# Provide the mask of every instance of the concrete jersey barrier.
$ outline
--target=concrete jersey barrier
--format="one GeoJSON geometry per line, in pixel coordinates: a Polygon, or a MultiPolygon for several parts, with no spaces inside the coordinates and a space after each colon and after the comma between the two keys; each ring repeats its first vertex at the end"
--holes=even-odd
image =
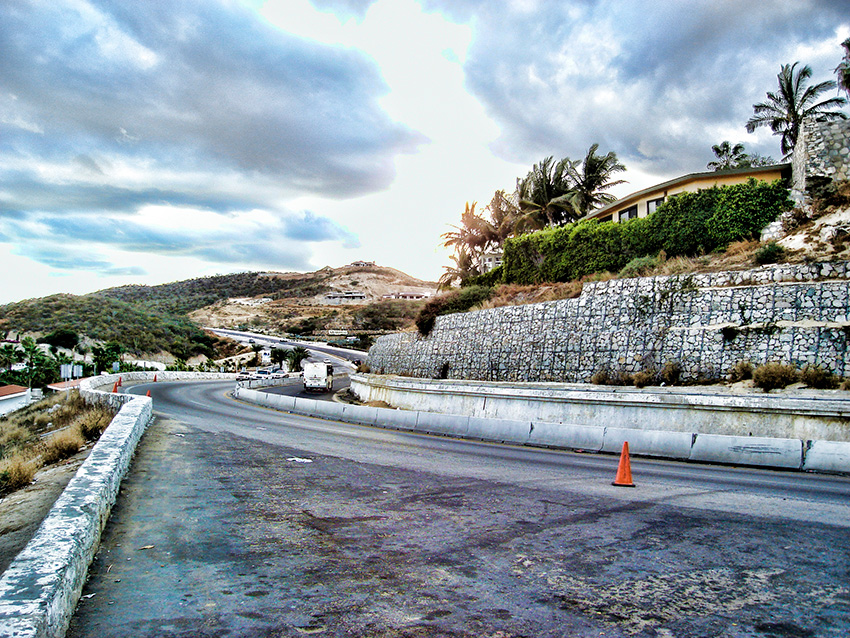
{"type": "Polygon", "coordinates": [[[478,417],[344,404],[341,409],[323,406],[321,401],[286,398],[254,390],[237,388],[234,395],[238,399],[288,412],[386,428],[524,445],[620,454],[623,442],[628,441],[631,454],[696,462],[741,465],[831,473],[850,473],[850,443],[844,442],[705,434],[690,432],[645,429],[478,417]]]}
{"type": "Polygon", "coordinates": [[[157,381],[232,378],[236,376],[201,373],[157,372],[104,375],[83,380],[79,392],[87,402],[105,404],[118,408],[118,412],[74,477],[57,500],[33,537],[0,578],[0,638],[56,638],[64,636],[85,582],[89,566],[99,545],[101,534],[139,441],[152,417],[152,400],[146,397],[108,392],[121,376],[122,382],[151,381],[157,374],[157,381]]]}

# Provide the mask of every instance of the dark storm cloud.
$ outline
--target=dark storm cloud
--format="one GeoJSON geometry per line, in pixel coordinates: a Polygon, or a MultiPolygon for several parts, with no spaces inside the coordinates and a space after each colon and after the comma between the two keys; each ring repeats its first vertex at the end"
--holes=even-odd
{"type": "MultiPolygon", "coordinates": [[[[773,90],[780,64],[792,62],[796,48],[834,37],[837,26],[849,23],[846,2],[791,3],[775,1],[757,3],[721,2],[568,2],[545,0],[539,2],[491,3],[478,0],[428,0],[427,6],[463,21],[474,19],[476,34],[465,67],[469,89],[478,96],[504,131],[494,150],[514,161],[534,162],[547,155],[580,157],[594,141],[605,150],[615,150],[624,161],[640,162],[645,170],[685,172],[702,168],[710,157],[710,146],[722,140],[712,137],[717,130],[739,129],[739,141],[745,137],[744,123],[752,113],[752,104],[763,99],[766,91],[773,90]]],[[[828,79],[842,52],[836,41],[832,66],[822,59],[802,60],[812,65],[817,80],[828,79]]],[[[777,154],[775,148],[754,149],[767,153],[777,154]]]]}
{"type": "MultiPolygon", "coordinates": [[[[259,263],[261,255],[292,269],[307,265],[311,249],[294,243],[337,240],[356,246],[357,238],[328,219],[294,214],[281,208],[282,200],[307,193],[340,199],[385,189],[394,178],[394,156],[413,149],[420,140],[417,134],[390,120],[376,101],[388,91],[374,62],[355,51],[316,44],[277,31],[236,2],[204,0],[129,3],[112,0],[43,3],[17,0],[0,4],[0,219],[20,221],[13,231],[6,227],[0,241],[11,242],[47,228],[57,237],[96,242],[142,252],[195,255],[203,259],[259,263]],[[133,216],[149,205],[168,205],[225,214],[261,208],[279,217],[270,232],[255,232],[226,246],[226,239],[205,229],[159,232],[132,221],[133,216]],[[270,244],[284,241],[289,256],[283,256],[270,244]]],[[[103,261],[64,259],[61,254],[28,246],[19,252],[53,267],[108,270],[103,261]]],[[[365,10],[366,3],[345,2],[353,10],[365,10]]]]}

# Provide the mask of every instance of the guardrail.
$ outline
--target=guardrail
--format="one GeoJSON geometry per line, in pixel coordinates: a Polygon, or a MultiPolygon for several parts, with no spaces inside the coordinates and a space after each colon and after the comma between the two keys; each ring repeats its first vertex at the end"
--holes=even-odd
{"type": "Polygon", "coordinates": [[[100,376],[82,380],[80,392],[87,402],[107,404],[120,409],[87,458],[51,509],[34,536],[0,578],[0,638],[51,638],[64,636],[86,579],[88,569],[100,542],[100,537],[118,493],[121,481],[126,473],[138,442],[152,417],[152,399],[143,396],[106,392],[100,388],[112,388],[116,381],[152,381],[156,375],[158,381],[235,378],[235,375],[169,372],[142,372],[100,376]]]}

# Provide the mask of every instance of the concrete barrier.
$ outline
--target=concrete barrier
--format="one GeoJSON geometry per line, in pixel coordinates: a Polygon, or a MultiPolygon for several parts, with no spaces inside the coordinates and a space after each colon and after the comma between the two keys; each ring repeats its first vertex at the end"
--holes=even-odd
{"type": "Polygon", "coordinates": [[[850,443],[830,441],[808,441],[802,470],[809,471],[831,473],[850,473],[850,443]]]}
{"type": "Polygon", "coordinates": [[[630,454],[687,460],[691,453],[693,435],[689,433],[652,430],[640,430],[625,428],[606,427],[605,430],[602,451],[618,454],[622,451],[623,443],[628,441],[630,454]]]}
{"type": "Polygon", "coordinates": [[[528,444],[532,445],[556,448],[584,450],[598,452],[602,450],[605,428],[598,426],[590,426],[539,421],[533,421],[531,425],[528,444]]]}
{"type": "Polygon", "coordinates": [[[432,413],[420,413],[416,423],[416,431],[424,433],[456,436],[461,437],[467,436],[470,418],[466,416],[451,415],[432,413]]]}
{"type": "Polygon", "coordinates": [[[378,408],[377,412],[375,425],[379,427],[389,428],[410,431],[416,430],[418,419],[421,413],[412,411],[391,409],[392,408],[378,408]]]}
{"type": "Polygon", "coordinates": [[[372,425],[376,424],[377,420],[377,407],[343,404],[343,420],[361,424],[372,425]]]}
{"type": "Polygon", "coordinates": [[[785,439],[754,437],[743,437],[697,434],[692,446],[689,460],[694,461],[720,463],[734,465],[749,465],[793,469],[801,469],[803,462],[803,441],[795,439],[785,439]]]}
{"type": "Polygon", "coordinates": [[[523,445],[527,443],[531,429],[531,421],[521,420],[495,419],[476,417],[469,417],[468,436],[472,438],[523,445]]]}

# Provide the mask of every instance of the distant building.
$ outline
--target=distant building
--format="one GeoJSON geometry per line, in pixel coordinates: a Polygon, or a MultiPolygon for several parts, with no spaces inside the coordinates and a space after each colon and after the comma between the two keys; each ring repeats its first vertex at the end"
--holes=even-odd
{"type": "Polygon", "coordinates": [[[16,385],[5,385],[0,387],[0,415],[4,415],[28,405],[30,401],[30,392],[28,388],[16,385]]]}
{"type": "Polygon", "coordinates": [[[481,258],[481,273],[486,273],[502,265],[503,261],[503,253],[501,251],[497,252],[485,253],[481,258]]]}
{"type": "Polygon", "coordinates": [[[394,300],[419,300],[429,298],[431,297],[431,293],[427,292],[397,292],[381,296],[383,299],[394,300]]]}
{"type": "Polygon", "coordinates": [[[355,303],[360,303],[368,299],[365,293],[358,291],[334,291],[324,295],[324,303],[332,305],[350,304],[355,303]]]}
{"type": "Polygon", "coordinates": [[[374,267],[376,266],[376,262],[372,261],[371,262],[363,261],[356,261],[351,263],[349,266],[352,267],[374,267]]]}
{"type": "Polygon", "coordinates": [[[653,212],[671,196],[685,192],[694,192],[700,189],[744,183],[753,178],[762,181],[771,182],[778,179],[791,177],[791,164],[780,164],[764,167],[755,167],[688,174],[631,194],[590,212],[584,219],[596,219],[602,222],[607,221],[620,222],[635,218],[644,218],[653,212]]]}

